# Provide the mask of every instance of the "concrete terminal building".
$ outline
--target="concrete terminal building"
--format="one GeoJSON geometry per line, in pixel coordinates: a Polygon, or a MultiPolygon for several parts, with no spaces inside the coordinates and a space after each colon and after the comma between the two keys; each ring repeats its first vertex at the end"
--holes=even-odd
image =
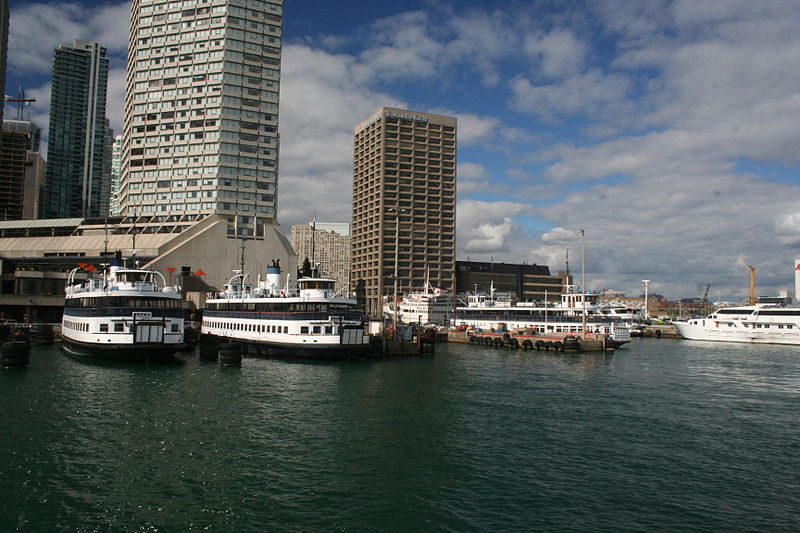
{"type": "MultiPolygon", "coordinates": [[[[131,218],[99,219],[56,219],[0,222],[0,263],[2,270],[0,288],[0,312],[4,317],[20,321],[58,321],[64,306],[64,288],[68,273],[80,263],[95,265],[96,269],[119,249],[129,258],[134,247],[141,266],[156,269],[167,277],[178,276],[185,266],[209,285],[220,289],[233,274],[233,270],[241,268],[242,240],[227,238],[228,223],[224,217],[213,215],[205,218],[180,233],[159,232],[161,223],[133,223],[131,218]]],[[[296,272],[297,260],[287,239],[277,226],[269,226],[270,234],[260,241],[244,240],[245,271],[256,281],[273,259],[279,259],[285,272],[296,272]],[[274,246],[265,246],[265,241],[278,244],[274,246]]],[[[187,307],[203,307],[203,298],[187,303],[187,307]]]]}

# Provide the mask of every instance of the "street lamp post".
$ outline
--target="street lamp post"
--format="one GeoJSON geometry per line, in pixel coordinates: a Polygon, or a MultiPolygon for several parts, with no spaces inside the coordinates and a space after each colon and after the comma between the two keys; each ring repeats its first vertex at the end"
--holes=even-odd
{"type": "Polygon", "coordinates": [[[587,290],[586,291],[585,272],[585,246],[584,229],[578,229],[581,239],[581,252],[582,258],[581,271],[582,303],[583,312],[582,315],[582,325],[584,336],[587,332],[586,296],[587,290]]]}
{"type": "Polygon", "coordinates": [[[649,319],[648,298],[648,288],[650,280],[646,279],[641,281],[644,283],[645,294],[644,292],[644,315],[645,320],[649,319]]]}
{"type": "Polygon", "coordinates": [[[397,342],[398,309],[398,305],[397,301],[398,297],[398,279],[399,273],[398,269],[399,263],[399,234],[400,214],[408,213],[406,209],[388,208],[386,212],[392,212],[396,214],[395,221],[395,239],[394,262],[393,300],[392,308],[393,308],[392,320],[393,328],[393,341],[397,342]]]}

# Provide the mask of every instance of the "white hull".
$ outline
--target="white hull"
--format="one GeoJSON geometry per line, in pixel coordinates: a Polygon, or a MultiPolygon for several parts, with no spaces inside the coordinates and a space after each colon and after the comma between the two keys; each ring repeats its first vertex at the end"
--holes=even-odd
{"type": "Polygon", "coordinates": [[[705,325],[706,318],[695,322],[673,322],[679,333],[684,339],[691,340],[758,344],[771,344],[800,345],[800,329],[768,331],[770,330],[763,330],[736,331],[729,329],[705,325]]]}
{"type": "Polygon", "coordinates": [[[314,358],[336,358],[359,354],[369,349],[370,339],[362,324],[339,324],[335,317],[331,320],[287,320],[235,318],[225,316],[219,313],[207,313],[203,320],[202,332],[246,344],[261,345],[269,351],[271,349],[314,358]]]}

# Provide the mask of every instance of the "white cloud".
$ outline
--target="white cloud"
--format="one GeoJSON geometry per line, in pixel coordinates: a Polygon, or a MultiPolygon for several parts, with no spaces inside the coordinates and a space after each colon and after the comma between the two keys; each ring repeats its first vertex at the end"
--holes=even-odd
{"type": "Polygon", "coordinates": [[[512,98],[510,104],[517,110],[530,113],[534,113],[546,118],[552,117],[558,114],[574,115],[579,113],[600,114],[620,113],[627,104],[626,99],[632,87],[630,80],[622,74],[604,74],[598,69],[592,69],[586,72],[569,77],[560,82],[547,85],[534,85],[526,77],[518,76],[511,81],[512,98]]]}
{"type": "Polygon", "coordinates": [[[8,69],[31,73],[50,73],[53,51],[61,44],[73,44],[76,39],[86,40],[96,42],[107,48],[110,54],[126,54],[128,33],[130,6],[129,2],[99,6],[70,2],[66,3],[48,3],[25,4],[12,9],[9,30],[8,69]]]}
{"type": "Polygon", "coordinates": [[[398,99],[386,94],[372,91],[357,81],[362,67],[354,57],[344,54],[333,54],[301,45],[284,46],[281,91],[280,129],[281,135],[279,199],[278,217],[283,224],[305,223],[316,209],[319,220],[350,220],[352,198],[353,128],[378,108],[398,99]]]}
{"type": "Polygon", "coordinates": [[[556,29],[544,35],[531,35],[526,38],[523,44],[523,48],[526,53],[541,62],[541,73],[545,76],[552,78],[578,74],[583,70],[587,49],[586,44],[577,39],[572,32],[560,29],[556,29]]]}
{"type": "Polygon", "coordinates": [[[524,249],[523,241],[527,240],[525,233],[519,224],[514,221],[512,217],[530,212],[530,206],[522,203],[503,201],[492,202],[488,201],[460,200],[457,207],[457,223],[458,245],[461,254],[473,254],[478,257],[494,253],[519,253],[520,249],[524,249]]]}

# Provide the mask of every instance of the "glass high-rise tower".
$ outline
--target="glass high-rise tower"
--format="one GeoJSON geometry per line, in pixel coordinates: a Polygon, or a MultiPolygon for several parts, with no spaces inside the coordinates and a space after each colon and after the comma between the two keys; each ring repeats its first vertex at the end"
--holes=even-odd
{"type": "Polygon", "coordinates": [[[163,231],[178,231],[209,215],[218,214],[228,218],[228,235],[262,236],[266,225],[275,222],[279,138],[277,134],[283,0],[132,0],[120,197],[121,214],[163,224],[163,231]]]}
{"type": "Polygon", "coordinates": [[[54,52],[49,128],[46,181],[43,193],[42,218],[99,217],[107,216],[108,202],[108,177],[104,171],[106,152],[106,102],[108,78],[108,60],[105,49],[97,43],[78,40],[73,46],[61,45],[54,52]]]}

